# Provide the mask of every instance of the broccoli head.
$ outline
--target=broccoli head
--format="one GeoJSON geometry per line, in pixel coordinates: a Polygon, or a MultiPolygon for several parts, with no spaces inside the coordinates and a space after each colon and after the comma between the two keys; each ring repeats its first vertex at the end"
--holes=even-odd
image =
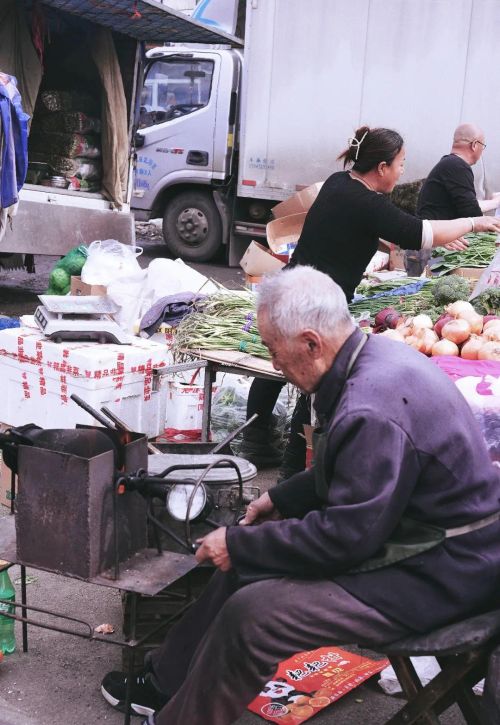
{"type": "Polygon", "coordinates": [[[487,287],[483,292],[472,300],[471,301],[476,311],[480,314],[485,315],[489,314],[500,315],[500,287],[487,287]]]}
{"type": "Polygon", "coordinates": [[[445,305],[460,300],[467,300],[470,295],[470,289],[468,280],[457,275],[451,274],[439,278],[434,284],[432,288],[432,293],[437,305],[445,305]]]}

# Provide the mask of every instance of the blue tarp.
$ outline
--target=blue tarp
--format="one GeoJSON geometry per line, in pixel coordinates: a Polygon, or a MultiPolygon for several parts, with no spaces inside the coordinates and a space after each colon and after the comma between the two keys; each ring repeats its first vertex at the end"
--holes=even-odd
{"type": "Polygon", "coordinates": [[[243,41],[220,30],[208,27],[199,22],[192,20],[181,12],[177,12],[154,0],[89,0],[43,0],[44,4],[80,17],[109,29],[146,42],[189,42],[218,44],[222,43],[238,46],[243,45],[243,41]]]}
{"type": "Polygon", "coordinates": [[[431,280],[423,279],[412,283],[371,295],[356,295],[353,300],[353,304],[363,301],[389,296],[401,296],[415,294],[419,292],[425,284],[426,284],[431,280]]]}
{"type": "Polygon", "coordinates": [[[28,161],[27,152],[28,123],[29,117],[22,109],[20,94],[17,90],[17,82],[15,77],[0,73],[0,132],[2,136],[2,153],[0,167],[0,208],[6,209],[18,202],[18,193],[25,181],[28,161]]]}

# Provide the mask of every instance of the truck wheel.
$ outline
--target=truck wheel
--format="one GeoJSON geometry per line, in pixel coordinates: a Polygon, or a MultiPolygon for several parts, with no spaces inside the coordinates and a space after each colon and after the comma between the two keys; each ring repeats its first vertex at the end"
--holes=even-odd
{"type": "Polygon", "coordinates": [[[186,261],[205,262],[213,258],[222,244],[222,230],[220,217],[216,205],[207,193],[192,191],[186,191],[172,199],[165,210],[163,221],[163,234],[165,242],[170,252],[186,261]]]}

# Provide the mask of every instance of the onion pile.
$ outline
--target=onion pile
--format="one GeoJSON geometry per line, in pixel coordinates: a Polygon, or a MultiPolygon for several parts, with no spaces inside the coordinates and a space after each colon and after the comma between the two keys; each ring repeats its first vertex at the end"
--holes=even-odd
{"type": "Polygon", "coordinates": [[[425,314],[419,314],[414,317],[394,319],[390,317],[391,327],[380,334],[409,345],[429,356],[446,355],[459,356],[471,360],[491,360],[500,361],[500,318],[490,315],[484,317],[478,314],[469,302],[460,300],[448,305],[443,315],[433,324],[431,318],[425,314]]]}

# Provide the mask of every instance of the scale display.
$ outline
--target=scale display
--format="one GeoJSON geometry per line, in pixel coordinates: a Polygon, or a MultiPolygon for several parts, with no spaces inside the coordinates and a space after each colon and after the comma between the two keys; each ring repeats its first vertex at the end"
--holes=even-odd
{"type": "Polygon", "coordinates": [[[56,342],[69,341],[89,341],[93,342],[126,344],[131,342],[131,336],[121,329],[110,315],[117,312],[119,308],[113,301],[106,296],[72,296],[40,295],[39,298],[42,303],[36,310],[34,315],[36,323],[45,336],[56,342]]]}
{"type": "Polygon", "coordinates": [[[39,299],[47,310],[53,313],[62,315],[71,314],[88,315],[99,314],[115,314],[120,308],[109,297],[93,295],[89,296],[78,296],[66,295],[62,296],[54,295],[39,295],[39,299]]]}

